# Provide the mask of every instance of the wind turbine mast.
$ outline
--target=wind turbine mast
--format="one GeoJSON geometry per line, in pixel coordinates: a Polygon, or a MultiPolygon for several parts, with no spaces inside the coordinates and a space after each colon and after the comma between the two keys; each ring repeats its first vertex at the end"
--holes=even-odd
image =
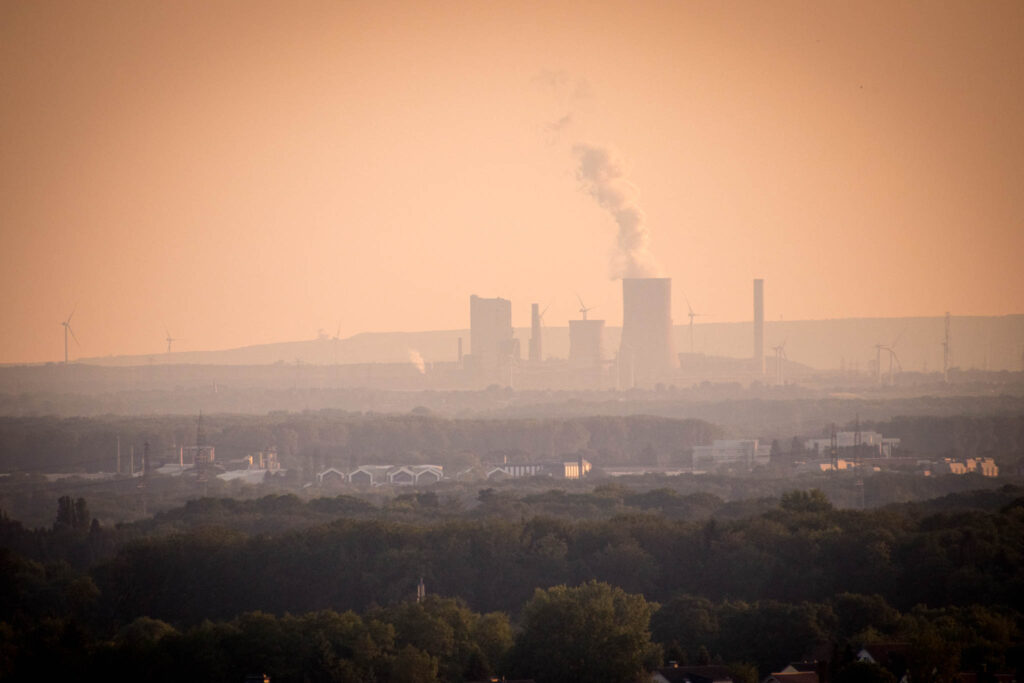
{"type": "Polygon", "coordinates": [[[788,360],[785,350],[786,341],[783,341],[780,345],[772,347],[775,353],[776,382],[779,386],[784,385],[784,367],[783,362],[788,360]]]}
{"type": "Polygon", "coordinates": [[[75,311],[74,307],[72,311],[68,316],[66,320],[61,323],[64,328],[64,364],[67,365],[69,361],[69,348],[68,335],[70,334],[76,343],[78,343],[77,337],[74,334],[73,330],[70,325],[71,320],[75,311]]]}
{"type": "Polygon", "coordinates": [[[688,309],[689,325],[690,347],[690,354],[694,353],[694,317],[706,315],[703,313],[695,313],[687,297],[684,292],[684,300],[686,301],[688,309]]]}

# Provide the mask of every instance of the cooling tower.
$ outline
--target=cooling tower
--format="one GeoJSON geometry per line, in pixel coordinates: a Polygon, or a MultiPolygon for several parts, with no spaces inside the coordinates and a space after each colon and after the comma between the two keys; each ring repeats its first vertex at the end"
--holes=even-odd
{"type": "Polygon", "coordinates": [[[764,340],[764,316],[763,293],[763,279],[754,279],[753,283],[754,287],[753,291],[754,295],[754,337],[753,362],[755,373],[764,375],[765,369],[764,340]]]}
{"type": "Polygon", "coordinates": [[[632,381],[625,384],[648,385],[662,380],[667,373],[677,365],[674,350],[671,311],[671,278],[623,278],[623,325],[619,357],[620,367],[620,378],[624,376],[621,369],[631,369],[632,381]]]}

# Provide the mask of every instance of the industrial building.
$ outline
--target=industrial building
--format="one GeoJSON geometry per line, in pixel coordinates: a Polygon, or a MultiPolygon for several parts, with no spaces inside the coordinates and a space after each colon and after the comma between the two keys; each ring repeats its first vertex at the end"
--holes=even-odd
{"type": "MultiPolygon", "coordinates": [[[[837,449],[851,449],[855,448],[869,450],[873,453],[877,453],[877,457],[889,458],[893,456],[893,451],[899,448],[900,438],[887,438],[878,432],[868,431],[841,431],[835,433],[837,449]]],[[[804,445],[805,450],[817,453],[820,457],[828,457],[832,446],[831,437],[806,439],[804,445]]]]}
{"type": "Polygon", "coordinates": [[[757,439],[740,439],[736,440],[714,440],[711,446],[694,446],[693,451],[693,468],[707,467],[740,466],[750,469],[756,465],[765,465],[769,463],[771,449],[769,445],[761,445],[757,439]]]}

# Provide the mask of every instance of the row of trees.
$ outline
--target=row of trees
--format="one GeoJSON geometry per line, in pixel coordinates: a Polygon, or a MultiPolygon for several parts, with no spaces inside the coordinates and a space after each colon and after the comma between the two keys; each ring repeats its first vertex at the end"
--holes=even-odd
{"type": "Polygon", "coordinates": [[[164,676],[146,666],[201,680],[234,676],[245,665],[272,668],[287,680],[297,671],[319,671],[324,680],[463,680],[493,672],[549,680],[602,680],[591,664],[604,651],[618,651],[626,661],[599,667],[626,681],[626,671],[658,661],[657,643],[675,660],[748,662],[762,674],[808,654],[844,663],[860,643],[893,638],[909,642],[921,667],[914,680],[927,680],[927,671],[1019,667],[1024,653],[1019,648],[1024,607],[1024,498],[1020,489],[1009,488],[947,499],[945,512],[933,513],[923,503],[870,512],[837,511],[819,491],[790,491],[768,510],[740,520],[678,521],[655,514],[633,514],[600,521],[541,518],[511,521],[489,517],[398,522],[377,518],[347,519],[357,502],[345,497],[304,503],[289,495],[251,502],[199,501],[187,507],[196,514],[230,507],[286,516],[315,505],[338,516],[334,522],[273,534],[254,534],[200,524],[183,533],[155,533],[160,526],[139,525],[131,541],[90,521],[85,500],[61,499],[53,529],[28,531],[12,520],[0,519],[0,670],[16,678],[36,670],[61,675],[54,667],[88,667],[116,676],[164,676]],[[65,563],[29,559],[13,548],[33,553],[78,545],[109,549],[81,571],[65,563]],[[457,599],[412,603],[420,576],[433,594],[457,599]],[[582,629],[588,637],[558,640],[582,629]]]}
{"type": "Polygon", "coordinates": [[[598,579],[661,602],[680,592],[713,599],[820,601],[838,593],[878,593],[899,610],[925,605],[1003,604],[1019,611],[1024,609],[1024,505],[1012,504],[995,511],[975,510],[915,517],[913,510],[837,511],[818,493],[785,496],[777,508],[740,520],[678,521],[647,513],[592,521],[546,518],[513,521],[490,517],[475,519],[447,518],[427,524],[371,519],[348,519],[269,536],[201,526],[187,533],[139,539],[122,547],[112,559],[94,568],[93,576],[101,590],[119,596],[110,615],[121,620],[141,614],[187,623],[261,608],[276,612],[367,608],[373,601],[384,605],[411,595],[420,576],[440,594],[461,596],[477,609],[515,611],[536,588],[598,579]]]}

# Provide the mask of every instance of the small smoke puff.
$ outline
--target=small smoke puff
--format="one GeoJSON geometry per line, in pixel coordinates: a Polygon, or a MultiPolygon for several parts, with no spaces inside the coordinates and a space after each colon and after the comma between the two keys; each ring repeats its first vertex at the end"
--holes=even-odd
{"type": "Polygon", "coordinates": [[[606,147],[580,143],[573,146],[573,152],[578,161],[577,176],[583,189],[595,199],[599,205],[611,214],[618,227],[616,246],[611,262],[611,277],[615,279],[626,277],[651,277],[657,275],[660,269],[649,249],[650,236],[646,224],[646,216],[637,200],[638,190],[625,176],[625,170],[621,162],[612,150],[606,147]]]}
{"type": "Polygon", "coordinates": [[[409,348],[408,353],[409,362],[413,364],[418,369],[421,374],[425,374],[425,363],[423,357],[418,351],[409,348]]]}
{"type": "Polygon", "coordinates": [[[586,79],[570,76],[566,71],[552,70],[545,70],[540,72],[531,79],[534,87],[543,94],[547,103],[551,108],[542,129],[547,145],[559,144],[561,135],[576,122],[579,107],[582,102],[591,98],[591,86],[586,79]]]}

